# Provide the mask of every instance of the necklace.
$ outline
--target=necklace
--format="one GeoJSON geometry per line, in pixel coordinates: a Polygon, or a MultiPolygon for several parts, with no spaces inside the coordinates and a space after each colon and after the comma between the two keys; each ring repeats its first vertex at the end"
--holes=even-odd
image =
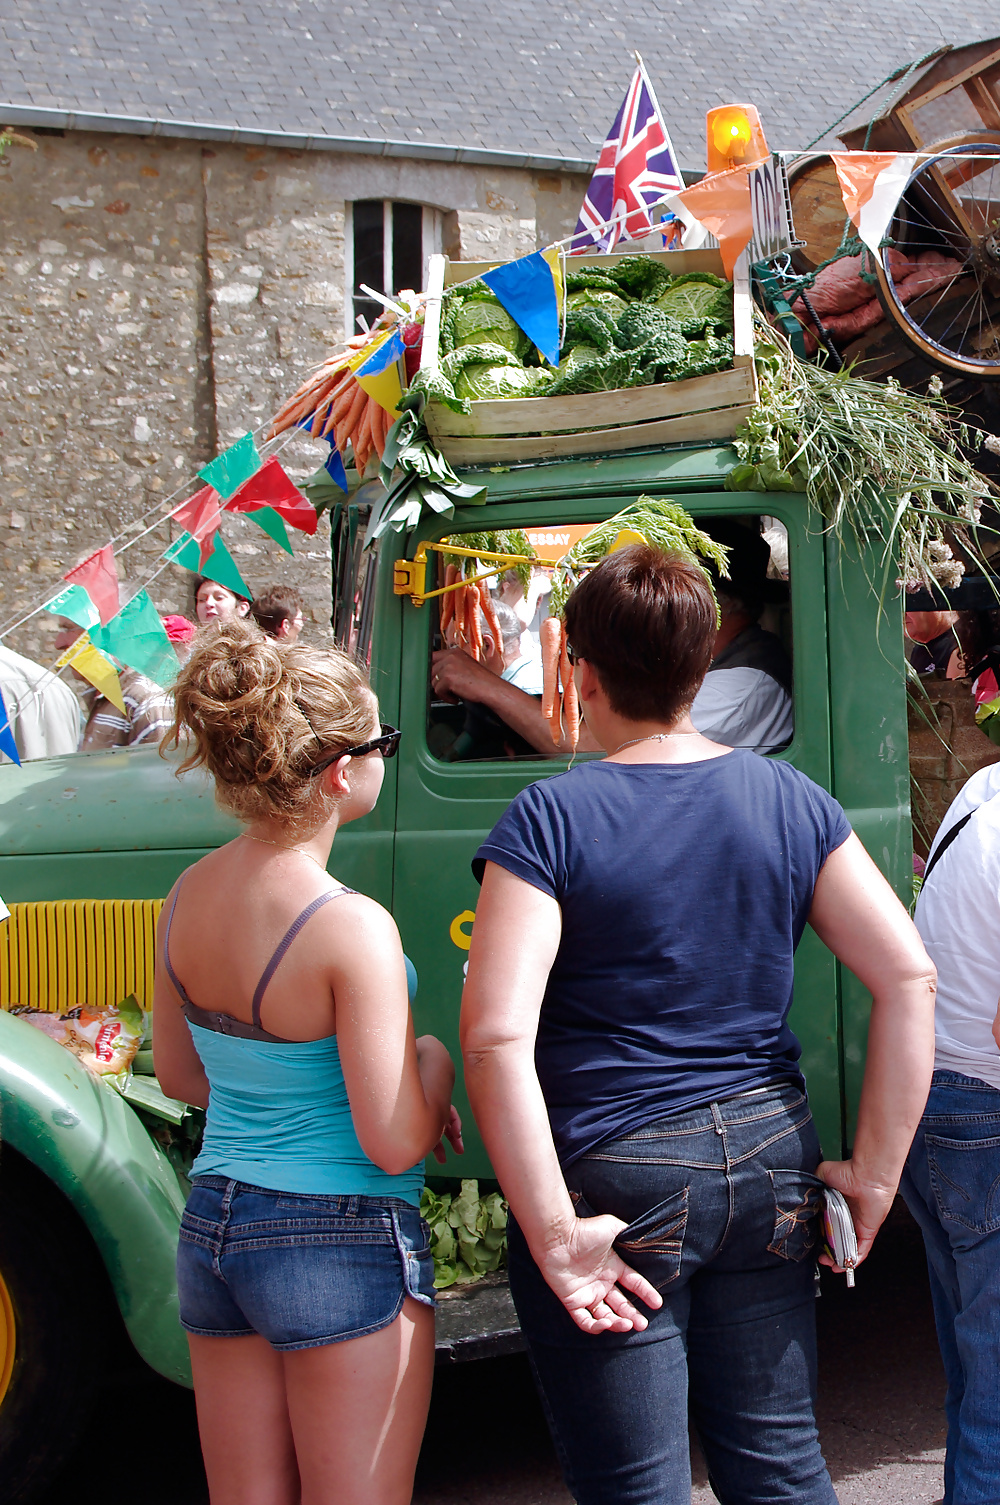
{"type": "Polygon", "coordinates": [[[279,849],[305,856],[319,866],[326,873],[326,866],[308,852],[298,847],[255,836],[248,832],[241,832],[240,836],[260,843],[271,845],[279,849]]]}
{"type": "Polygon", "coordinates": [[[648,741],[662,741],[672,737],[688,737],[701,735],[697,730],[693,732],[676,732],[653,734],[624,742],[614,749],[612,756],[629,747],[648,741]]]}

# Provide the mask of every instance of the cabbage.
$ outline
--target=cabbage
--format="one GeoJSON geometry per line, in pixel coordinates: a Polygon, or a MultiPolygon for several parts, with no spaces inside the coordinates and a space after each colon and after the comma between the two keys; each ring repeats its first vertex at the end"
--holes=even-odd
{"type": "Polygon", "coordinates": [[[534,396],[539,383],[539,371],[504,365],[469,364],[457,375],[454,385],[457,397],[475,400],[491,400],[534,396]]]}
{"type": "Polygon", "coordinates": [[[570,295],[567,300],[568,309],[587,307],[598,307],[607,311],[616,322],[627,306],[626,301],[614,293],[600,289],[586,288],[570,295]]]}
{"type": "Polygon", "coordinates": [[[561,359],[556,376],[561,378],[599,359],[604,352],[593,346],[587,345],[575,345],[561,359]]]}
{"type": "Polygon", "coordinates": [[[512,318],[499,303],[479,299],[464,302],[456,314],[453,327],[454,343],[456,347],[488,343],[499,345],[515,354],[522,354],[527,344],[527,338],[512,318]]]}
{"type": "Polygon", "coordinates": [[[663,310],[675,318],[686,335],[693,335],[716,315],[723,300],[719,295],[724,294],[731,308],[731,285],[710,274],[689,274],[678,278],[670,288],[655,300],[654,306],[663,310]]]}

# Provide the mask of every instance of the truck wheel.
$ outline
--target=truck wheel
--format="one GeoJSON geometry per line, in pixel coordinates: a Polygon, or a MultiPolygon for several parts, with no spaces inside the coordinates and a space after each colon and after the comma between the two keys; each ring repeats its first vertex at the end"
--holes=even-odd
{"type": "Polygon", "coordinates": [[[37,1496],[79,1442],[104,1382],[108,1348],[106,1335],[116,1322],[117,1310],[103,1270],[90,1241],[59,1194],[6,1146],[0,1153],[0,1471],[5,1505],[21,1505],[37,1496]]]}

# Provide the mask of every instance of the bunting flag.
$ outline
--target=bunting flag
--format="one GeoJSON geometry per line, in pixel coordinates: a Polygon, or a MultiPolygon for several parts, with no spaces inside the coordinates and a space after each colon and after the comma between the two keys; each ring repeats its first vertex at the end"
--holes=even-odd
{"type": "Polygon", "coordinates": [[[846,211],[858,230],[859,237],[878,262],[882,266],[881,244],[916,162],[918,153],[870,152],[836,152],[831,154],[840,184],[846,211]]]}
{"type": "Polygon", "coordinates": [[[0,690],[0,751],[8,756],[12,761],[20,767],[21,762],[2,692],[0,690]]]}
{"type": "Polygon", "coordinates": [[[398,415],[398,404],[406,387],[404,360],[405,348],[399,329],[388,330],[373,350],[366,346],[346,363],[353,371],[359,386],[382,407],[394,417],[398,415]]]}
{"type": "Polygon", "coordinates": [[[482,280],[487,283],[510,316],[538,348],[543,357],[553,365],[558,365],[561,339],[561,321],[555,280],[552,267],[541,252],[535,252],[482,274],[482,280]]]}
{"type": "Polygon", "coordinates": [[[541,254],[550,267],[556,292],[557,306],[560,321],[564,318],[566,294],[563,261],[563,248],[556,247],[551,249],[543,250],[541,254]]]}
{"type": "Polygon", "coordinates": [[[100,622],[104,624],[117,614],[119,607],[118,577],[113,548],[109,543],[63,575],[64,579],[83,588],[90,597],[99,615],[100,622]]]}
{"type": "Polygon", "coordinates": [[[160,685],[170,684],[179,670],[179,662],[162,621],[146,590],[141,590],[109,623],[92,630],[89,635],[95,647],[116,658],[160,685]]]}
{"type": "Polygon", "coordinates": [[[229,498],[226,504],[227,509],[236,512],[250,512],[265,506],[273,508],[288,524],[308,534],[315,534],[318,524],[318,516],[314,507],[295,485],[276,457],[272,457],[229,498]]]}
{"type": "Polygon", "coordinates": [[[261,468],[261,462],[252,433],[248,433],[234,444],[222,452],[212,461],[198,472],[199,476],[211,486],[224,501],[228,500],[243,484],[261,468]]]}
{"type": "Polygon", "coordinates": [[[663,118],[650,83],[640,61],[599,158],[580,213],[571,253],[580,254],[594,249],[611,251],[619,239],[640,239],[655,228],[649,210],[671,192],[684,186],[663,118]]]}
{"type": "Polygon", "coordinates": [[[711,175],[676,196],[676,200],[707,230],[718,239],[726,277],[732,279],[736,260],[750,242],[753,230],[749,168],[741,166],[711,175]]]}
{"type": "Polygon", "coordinates": [[[200,558],[200,545],[191,535],[185,534],[168,548],[162,557],[166,560],[215,581],[242,598],[252,600],[254,595],[243,580],[233,559],[222,538],[221,533],[215,535],[213,553],[203,565],[200,558]]]}
{"type": "Polygon", "coordinates": [[[125,715],[126,709],[117,671],[107,657],[93,646],[88,634],[84,632],[57,659],[54,666],[57,670],[68,666],[92,684],[105,698],[109,700],[125,715]]]}
{"type": "Polygon", "coordinates": [[[210,485],[206,485],[172,511],[170,515],[201,545],[201,563],[205,562],[211,555],[214,537],[221,524],[222,501],[217,491],[210,485]]]}
{"type": "Polygon", "coordinates": [[[57,595],[44,604],[43,609],[55,615],[64,617],[87,630],[96,627],[100,624],[100,616],[87,591],[81,585],[71,584],[57,595]]]}
{"type": "Polygon", "coordinates": [[[283,519],[272,507],[261,507],[248,514],[252,521],[256,524],[289,555],[294,554],[283,519]]]}
{"type": "MultiPolygon", "coordinates": [[[[314,436],[317,440],[324,440],[330,445],[330,451],[323,468],[338,487],[346,493],[349,489],[343,459],[337,447],[335,435],[332,431],[326,435],[314,436]]],[[[308,430],[314,421],[311,413],[299,421],[296,427],[308,430]]]]}

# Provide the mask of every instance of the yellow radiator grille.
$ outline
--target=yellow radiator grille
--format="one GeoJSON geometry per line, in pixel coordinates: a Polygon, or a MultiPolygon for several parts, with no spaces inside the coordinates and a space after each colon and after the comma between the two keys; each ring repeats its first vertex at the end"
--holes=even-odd
{"type": "Polygon", "coordinates": [[[147,1010],[152,1006],[155,928],[163,900],[79,900],[12,904],[10,919],[0,925],[0,1007],[27,1006],[60,1013],[83,1003],[91,1007],[117,1003],[133,992],[147,1010]]]}

